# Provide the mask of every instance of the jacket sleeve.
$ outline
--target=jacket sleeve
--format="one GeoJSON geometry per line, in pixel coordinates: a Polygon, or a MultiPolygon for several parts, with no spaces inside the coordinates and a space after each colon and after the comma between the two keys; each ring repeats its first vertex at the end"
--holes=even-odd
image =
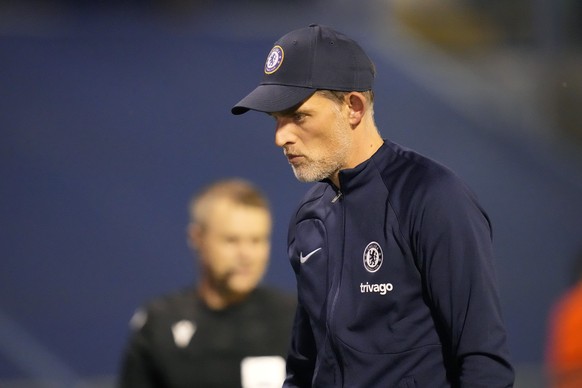
{"type": "Polygon", "coordinates": [[[425,289],[435,317],[437,328],[440,331],[450,370],[454,371],[454,378],[460,387],[513,387],[514,374],[509,358],[505,328],[502,320],[500,303],[493,260],[491,229],[488,217],[477,203],[472,193],[454,175],[440,179],[423,198],[424,205],[416,218],[416,248],[425,289]]]}
{"type": "Polygon", "coordinates": [[[316,355],[315,343],[308,315],[299,303],[295,315],[292,333],[291,343],[286,362],[287,375],[283,387],[287,388],[296,387],[311,387],[316,355]]]}
{"type": "MultiPolygon", "coordinates": [[[[312,328],[308,314],[302,305],[299,289],[297,295],[297,303],[291,336],[291,341],[286,361],[286,377],[283,388],[300,387],[311,387],[314,371],[317,352],[312,328]]],[[[288,233],[288,248],[290,252],[295,241],[295,218],[292,217],[289,224],[288,233]]],[[[296,277],[300,268],[297,262],[291,262],[292,267],[296,277]]]]}
{"type": "MultiPolygon", "coordinates": [[[[132,388],[136,387],[151,388],[159,386],[155,376],[153,365],[152,365],[150,340],[148,340],[147,329],[145,326],[133,328],[122,361],[118,385],[121,388],[132,388]]],[[[134,317],[134,318],[139,314],[146,314],[139,310],[134,317]]]]}

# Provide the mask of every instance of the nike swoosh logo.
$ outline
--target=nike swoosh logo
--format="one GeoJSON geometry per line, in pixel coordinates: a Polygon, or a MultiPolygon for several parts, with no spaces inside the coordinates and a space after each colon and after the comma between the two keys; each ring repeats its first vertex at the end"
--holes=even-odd
{"type": "Polygon", "coordinates": [[[320,247],[311,252],[305,256],[304,257],[301,251],[300,256],[300,263],[305,263],[311,256],[323,248],[320,247]]]}

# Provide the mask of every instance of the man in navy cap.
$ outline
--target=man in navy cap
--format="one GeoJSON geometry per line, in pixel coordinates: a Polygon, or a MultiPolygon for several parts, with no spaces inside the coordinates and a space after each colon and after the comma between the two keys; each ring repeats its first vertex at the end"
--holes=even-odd
{"type": "Polygon", "coordinates": [[[318,182],[307,193],[290,223],[288,253],[297,279],[298,305],[287,362],[286,387],[509,387],[513,385],[514,373],[509,358],[493,262],[490,221],[469,188],[447,168],[413,151],[382,138],[374,122],[372,89],[375,71],[373,63],[358,44],[344,35],[325,26],[313,25],[287,33],[276,42],[267,57],[261,84],[231,109],[234,115],[251,110],[266,112],[276,120],[275,143],[283,149],[297,179],[306,182],[318,182]]]}

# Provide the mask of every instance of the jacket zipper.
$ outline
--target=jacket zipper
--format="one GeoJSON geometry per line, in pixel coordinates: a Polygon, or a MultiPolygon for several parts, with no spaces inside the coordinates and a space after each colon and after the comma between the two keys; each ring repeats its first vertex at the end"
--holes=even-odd
{"type": "MultiPolygon", "coordinates": [[[[343,370],[341,358],[334,336],[334,330],[331,329],[335,326],[335,311],[337,302],[339,298],[343,268],[343,264],[345,247],[345,239],[341,238],[342,244],[339,265],[334,272],[334,276],[337,274],[334,288],[332,291],[333,295],[331,307],[329,311],[328,328],[330,345],[334,351],[336,363],[339,370],[342,381],[340,385],[343,385],[343,370]]],[[[345,210],[343,205],[340,201],[342,222],[341,223],[342,235],[345,235],[345,210]]],[[[337,195],[330,201],[335,204],[343,195],[341,191],[337,189],[337,195]]]]}

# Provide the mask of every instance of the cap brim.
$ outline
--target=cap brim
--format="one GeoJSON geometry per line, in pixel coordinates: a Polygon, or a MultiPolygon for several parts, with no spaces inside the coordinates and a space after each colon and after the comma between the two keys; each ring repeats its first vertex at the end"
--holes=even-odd
{"type": "Polygon", "coordinates": [[[316,91],[316,89],[282,85],[264,84],[259,86],[240,101],[231,109],[232,114],[239,115],[251,110],[270,113],[283,111],[293,107],[309,97],[316,91]]]}

